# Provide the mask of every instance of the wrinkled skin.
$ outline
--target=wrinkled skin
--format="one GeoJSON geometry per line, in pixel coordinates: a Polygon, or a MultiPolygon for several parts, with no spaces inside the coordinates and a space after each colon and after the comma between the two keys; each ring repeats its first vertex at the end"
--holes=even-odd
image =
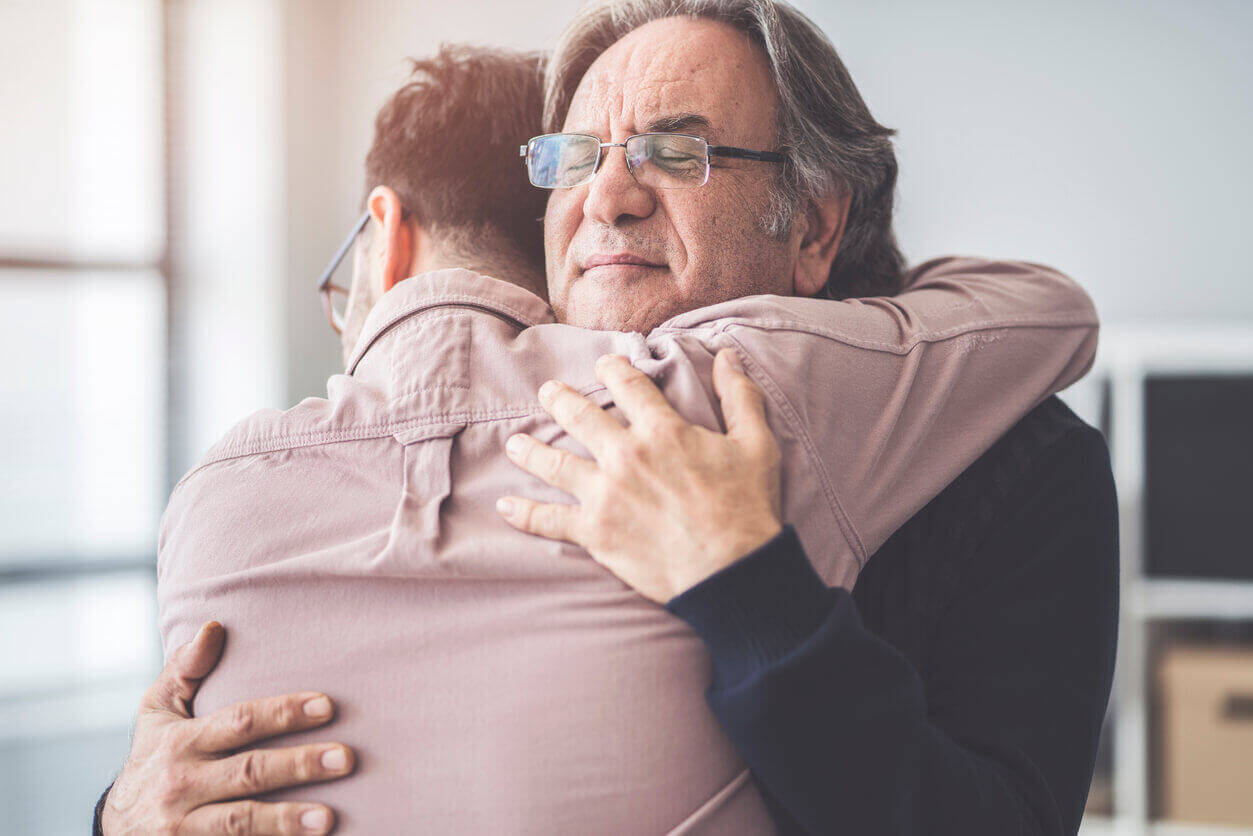
{"type": "MultiPolygon", "coordinates": [[[[646,189],[628,171],[622,149],[607,149],[599,171],[588,185],[552,191],[545,216],[545,240],[550,302],[559,321],[582,327],[646,332],[675,314],[717,302],[760,293],[813,295],[824,283],[827,271],[818,266],[814,277],[804,254],[809,222],[804,212],[783,240],[772,239],[763,230],[776,170],[775,164],[714,157],[708,183],[692,189],[646,189]],[[595,253],[626,251],[657,266],[611,265],[583,269],[595,253]]],[[[576,89],[562,131],[595,134],[605,141],[621,142],[630,135],[655,130],[701,135],[712,144],[775,151],[777,98],[766,61],[760,50],[730,26],[712,21],[671,18],[652,22],[631,32],[597,58],[576,89]],[[699,117],[702,121],[674,121],[686,115],[699,117]]]]}

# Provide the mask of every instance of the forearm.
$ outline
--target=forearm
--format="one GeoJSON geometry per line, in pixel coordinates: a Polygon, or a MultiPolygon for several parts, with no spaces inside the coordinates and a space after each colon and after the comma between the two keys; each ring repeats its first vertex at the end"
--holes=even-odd
{"type": "Polygon", "coordinates": [[[919,624],[928,633],[925,677],[903,654],[865,627],[853,596],[844,589],[827,589],[813,571],[799,541],[784,534],[668,603],[669,610],[685,619],[705,641],[714,663],[708,703],[762,785],[785,811],[809,832],[928,833],[941,821],[945,831],[975,834],[1073,834],[1082,814],[1110,684],[1117,629],[1117,534],[1113,488],[1103,444],[1092,431],[1041,457],[1044,464],[1001,515],[985,545],[967,559],[963,593],[945,605],[943,619],[919,624]]]}
{"type": "Polygon", "coordinates": [[[1046,821],[1026,812],[1032,808],[1054,811],[1048,788],[1039,782],[1016,787],[1006,776],[1013,769],[1031,765],[998,763],[964,747],[929,721],[922,679],[904,657],[861,625],[855,605],[846,591],[836,588],[831,612],[814,634],[755,681],[708,696],[711,708],[759,780],[806,832],[818,834],[844,831],[867,834],[935,834],[938,821],[946,823],[940,832],[993,836],[1065,833],[1052,811],[1046,821]],[[805,718],[826,718],[811,724],[805,718]]]}
{"type": "Polygon", "coordinates": [[[743,355],[745,368],[768,395],[775,430],[801,440],[809,452],[807,468],[816,474],[815,487],[828,485],[838,515],[846,515],[853,534],[850,545],[860,565],[903,523],[966,468],[1032,408],[1085,373],[1094,359],[1098,324],[1090,299],[1072,280],[1039,265],[971,259],[940,259],[914,268],[909,289],[894,298],[836,301],[789,297],[751,297],[683,315],[649,338],[655,353],[676,353],[662,341],[668,339],[690,356],[731,344],[743,355]]]}
{"type": "Polygon", "coordinates": [[[786,532],[713,580],[671,601],[667,608],[688,620],[706,642],[716,663],[708,700],[715,714],[758,780],[791,822],[805,832],[923,833],[927,821],[967,821],[960,833],[1024,834],[1017,811],[1020,801],[1006,788],[998,773],[959,748],[928,723],[922,680],[901,654],[864,628],[850,594],[841,588],[827,589],[811,568],[792,532],[786,532]],[[972,810],[978,810],[978,822],[970,820],[972,810]],[[940,793],[937,780],[949,785],[940,793]]]}

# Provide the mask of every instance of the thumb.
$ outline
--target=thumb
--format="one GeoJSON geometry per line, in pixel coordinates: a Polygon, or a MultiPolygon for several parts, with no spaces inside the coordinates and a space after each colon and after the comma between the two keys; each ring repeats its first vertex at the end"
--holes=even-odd
{"type": "Polygon", "coordinates": [[[205,623],[191,641],[177,648],[170,656],[164,668],[157,679],[145,694],[141,704],[148,709],[168,711],[190,718],[189,704],[201,681],[216,666],[224,646],[225,630],[219,622],[211,621],[205,623]]]}
{"type": "Polygon", "coordinates": [[[713,381],[715,390],[720,400],[728,436],[755,442],[770,433],[765,414],[764,393],[743,370],[741,362],[734,348],[723,348],[716,354],[713,369],[713,381]]]}

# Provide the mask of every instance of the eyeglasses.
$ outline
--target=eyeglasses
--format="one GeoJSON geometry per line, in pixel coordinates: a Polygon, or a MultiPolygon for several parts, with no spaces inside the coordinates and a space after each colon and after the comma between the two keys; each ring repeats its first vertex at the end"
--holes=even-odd
{"type": "Polygon", "coordinates": [[[775,152],[757,151],[727,146],[711,146],[702,137],[672,133],[649,133],[633,135],[620,143],[603,143],[595,135],[572,133],[556,133],[534,137],[520,149],[519,155],[525,158],[530,182],[537,187],[552,189],[577,187],[590,182],[600,167],[605,148],[624,147],[628,170],[640,184],[653,188],[680,189],[705,185],[709,176],[711,157],[716,156],[774,163],[784,163],[785,155],[775,152]]]}
{"type": "Polygon", "coordinates": [[[318,280],[318,291],[322,294],[324,310],[331,326],[338,335],[343,333],[349,290],[332,282],[333,275],[370,219],[368,210],[360,216],[351,232],[343,242],[318,280]]]}

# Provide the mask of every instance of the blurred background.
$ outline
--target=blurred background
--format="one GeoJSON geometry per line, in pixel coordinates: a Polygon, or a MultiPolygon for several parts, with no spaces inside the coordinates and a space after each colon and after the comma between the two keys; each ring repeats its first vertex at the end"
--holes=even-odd
{"type": "MultiPolygon", "coordinates": [[[[445,39],[540,49],[551,44],[576,2],[284,0],[0,0],[0,292],[6,315],[0,346],[9,361],[0,383],[0,815],[6,833],[84,833],[95,800],[123,762],[138,696],[160,667],[154,603],[154,556],[158,520],[172,484],[221,433],[248,412],[321,394],[339,362],[338,343],[323,316],[314,280],[360,210],[363,162],[377,108],[406,75],[403,58],[430,52],[445,39]]],[[[1064,397],[1110,440],[1122,504],[1123,572],[1120,657],[1084,833],[1253,833],[1253,548],[1239,526],[1253,498],[1253,281],[1238,255],[1249,239],[1253,177],[1253,4],[1243,0],[1043,3],[811,0],[798,4],[831,35],[878,120],[899,130],[899,236],[911,262],[949,252],[1044,261],[1079,279],[1095,299],[1104,324],[1098,365],[1064,397]]]]}

